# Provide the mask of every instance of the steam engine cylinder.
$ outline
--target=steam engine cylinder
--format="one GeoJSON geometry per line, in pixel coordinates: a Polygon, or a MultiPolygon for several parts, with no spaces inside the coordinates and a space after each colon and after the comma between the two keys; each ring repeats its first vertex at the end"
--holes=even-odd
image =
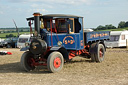
{"type": "Polygon", "coordinates": [[[30,47],[30,52],[34,54],[44,54],[42,53],[46,52],[47,48],[47,43],[43,40],[39,39],[35,39],[31,42],[30,47]]]}

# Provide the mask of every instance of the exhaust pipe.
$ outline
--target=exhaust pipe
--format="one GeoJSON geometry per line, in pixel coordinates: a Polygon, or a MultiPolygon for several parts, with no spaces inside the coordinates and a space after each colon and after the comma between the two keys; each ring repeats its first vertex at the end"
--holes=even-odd
{"type": "Polygon", "coordinates": [[[32,14],[34,15],[34,21],[35,31],[34,36],[39,37],[40,35],[40,13],[36,13],[32,14]]]}

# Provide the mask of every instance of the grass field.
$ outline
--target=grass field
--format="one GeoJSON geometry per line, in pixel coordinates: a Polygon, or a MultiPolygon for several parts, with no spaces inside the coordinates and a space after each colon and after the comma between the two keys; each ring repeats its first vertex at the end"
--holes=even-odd
{"type": "MultiPolygon", "coordinates": [[[[17,36],[17,33],[1,33],[0,36],[0,38],[6,38],[6,35],[13,34],[15,36],[17,36]]],[[[25,33],[29,34],[29,32],[20,32],[20,34],[25,34],[25,33]]]]}
{"type": "Polygon", "coordinates": [[[0,55],[0,85],[128,85],[128,50],[127,52],[126,48],[121,48],[107,49],[105,56],[105,60],[103,62],[99,63],[91,62],[90,59],[83,58],[78,56],[74,58],[69,62],[65,63],[63,68],[60,72],[56,73],[49,73],[46,66],[40,66],[35,69],[35,70],[28,72],[25,71],[21,66],[20,60],[22,55],[24,51],[20,51],[20,49],[16,49],[0,48],[0,50],[12,52],[12,55],[0,55]]]}
{"type": "Polygon", "coordinates": [[[113,29],[101,30],[97,30],[100,31],[121,31],[128,30],[128,26],[127,28],[121,28],[113,29]]]}

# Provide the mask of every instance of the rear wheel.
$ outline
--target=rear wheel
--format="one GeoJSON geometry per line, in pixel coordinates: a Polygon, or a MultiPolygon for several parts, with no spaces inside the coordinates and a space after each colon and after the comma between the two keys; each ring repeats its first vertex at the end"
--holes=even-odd
{"type": "Polygon", "coordinates": [[[47,67],[49,71],[54,73],[57,72],[61,71],[63,67],[64,62],[63,55],[59,52],[53,52],[48,56],[47,63],[47,67]]]}
{"type": "Polygon", "coordinates": [[[31,52],[28,51],[24,53],[23,54],[21,58],[21,62],[20,60],[21,66],[22,68],[27,71],[30,71],[35,69],[35,66],[32,65],[33,60],[32,62],[32,56],[33,56],[31,52]]]}
{"type": "Polygon", "coordinates": [[[91,43],[90,50],[91,61],[94,62],[96,61],[95,55],[96,47],[96,43],[93,43],[92,45],[91,43]]]}
{"type": "Polygon", "coordinates": [[[103,45],[104,44],[94,43],[91,45],[90,51],[91,59],[92,62],[102,62],[104,60],[105,54],[105,49],[103,45]]]}
{"type": "Polygon", "coordinates": [[[104,44],[98,44],[98,50],[96,54],[95,53],[96,61],[97,62],[102,62],[104,60],[105,54],[105,49],[103,45],[104,44]]]}

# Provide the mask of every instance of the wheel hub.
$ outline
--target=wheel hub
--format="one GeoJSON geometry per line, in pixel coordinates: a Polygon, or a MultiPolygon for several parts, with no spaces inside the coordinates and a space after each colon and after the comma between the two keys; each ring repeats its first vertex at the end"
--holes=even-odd
{"type": "Polygon", "coordinates": [[[101,58],[103,57],[103,50],[101,48],[99,53],[101,58]]]}
{"type": "Polygon", "coordinates": [[[58,57],[54,59],[54,66],[55,68],[59,68],[61,64],[61,59],[58,57]]]}
{"type": "Polygon", "coordinates": [[[28,62],[28,66],[29,64],[32,68],[34,65],[34,59],[33,58],[29,58],[27,64],[28,62]]]}

